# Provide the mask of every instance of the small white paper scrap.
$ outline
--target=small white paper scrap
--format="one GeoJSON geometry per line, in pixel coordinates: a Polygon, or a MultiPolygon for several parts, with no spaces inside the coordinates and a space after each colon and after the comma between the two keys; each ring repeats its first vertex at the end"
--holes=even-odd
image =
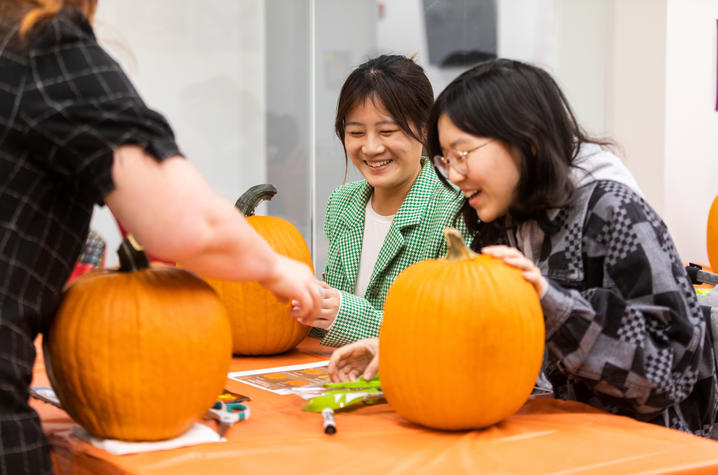
{"type": "Polygon", "coordinates": [[[226,439],[220,437],[218,433],[211,428],[203,424],[196,423],[190,429],[183,434],[175,438],[161,441],[149,442],[134,442],[122,441],[114,439],[104,439],[93,436],[80,426],[72,425],[72,431],[73,435],[97,447],[117,455],[122,455],[136,453],[158,451],[206,443],[225,441],[226,439]]]}

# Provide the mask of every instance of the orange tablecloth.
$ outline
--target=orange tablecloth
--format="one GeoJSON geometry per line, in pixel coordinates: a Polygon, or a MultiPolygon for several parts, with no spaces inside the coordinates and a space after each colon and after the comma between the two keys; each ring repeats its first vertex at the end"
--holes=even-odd
{"type": "MultiPolygon", "coordinates": [[[[144,473],[150,474],[251,473],[470,473],[579,473],[583,474],[628,473],[718,473],[718,442],[600,412],[584,404],[547,399],[529,400],[520,412],[502,423],[484,430],[450,433],[428,430],[404,421],[386,403],[335,415],[338,433],[330,436],[323,433],[320,415],[301,411],[304,401],[295,395],[281,396],[228,379],[227,389],[251,396],[251,418],[232,427],[227,434],[228,441],[160,452],[115,456],[81,441],[70,434],[71,421],[63,411],[34,399],[31,403],[40,413],[44,429],[54,445],[53,459],[57,473],[90,474],[144,473]]],[[[308,338],[294,351],[280,356],[234,358],[231,370],[235,371],[303,363],[327,359],[332,351],[318,345],[317,339],[308,338]]],[[[42,361],[38,358],[34,385],[47,384],[42,361]]]]}

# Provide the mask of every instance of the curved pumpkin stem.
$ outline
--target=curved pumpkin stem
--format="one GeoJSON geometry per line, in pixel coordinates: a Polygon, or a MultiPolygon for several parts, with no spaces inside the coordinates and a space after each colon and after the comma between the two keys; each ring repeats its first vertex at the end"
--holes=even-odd
{"type": "Polygon", "coordinates": [[[119,272],[134,272],[151,267],[149,261],[142,247],[135,239],[132,235],[126,235],[117,251],[120,263],[119,272]]]}
{"type": "Polygon", "coordinates": [[[460,232],[454,228],[445,228],[443,232],[448,246],[448,252],[444,259],[451,261],[466,259],[470,259],[479,255],[466,246],[460,232]]]}
{"type": "Polygon", "coordinates": [[[239,198],[234,205],[240,209],[245,216],[253,216],[256,208],[262,201],[269,200],[277,193],[277,189],[272,184],[259,184],[261,185],[256,185],[250,188],[243,194],[239,198]]]}

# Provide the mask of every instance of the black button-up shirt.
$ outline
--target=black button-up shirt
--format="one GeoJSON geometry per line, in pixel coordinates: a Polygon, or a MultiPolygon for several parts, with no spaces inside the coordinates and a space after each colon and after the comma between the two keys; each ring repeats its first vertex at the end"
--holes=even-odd
{"type": "Polygon", "coordinates": [[[11,16],[8,4],[0,4],[0,434],[0,464],[7,473],[45,473],[51,470],[46,441],[37,416],[27,403],[35,354],[33,341],[36,334],[45,328],[56,309],[64,283],[70,275],[86,237],[94,205],[103,203],[104,197],[115,188],[111,172],[115,148],[126,144],[139,145],[159,160],[179,154],[171,129],[163,117],[147,108],[119,66],[97,43],[91,27],[84,16],[76,10],[65,9],[23,42],[17,35],[20,13],[11,16]]]}
{"type": "Polygon", "coordinates": [[[114,187],[111,174],[114,150],[123,144],[139,144],[159,160],[179,154],[170,127],[162,116],[147,108],[120,67],[97,43],[90,25],[77,10],[65,9],[24,45],[14,33],[18,26],[2,25],[0,51],[0,308],[2,321],[24,321],[35,331],[42,329],[46,319],[54,310],[58,296],[77,259],[86,236],[94,204],[102,204],[104,198],[114,187]]]}

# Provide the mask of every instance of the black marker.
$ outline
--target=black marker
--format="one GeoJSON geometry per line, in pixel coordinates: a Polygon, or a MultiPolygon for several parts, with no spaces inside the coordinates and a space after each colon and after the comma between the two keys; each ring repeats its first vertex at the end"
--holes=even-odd
{"type": "Polygon", "coordinates": [[[337,430],[334,419],[334,414],[333,410],[329,408],[322,409],[323,424],[324,432],[327,434],[335,434],[337,430]]]}

